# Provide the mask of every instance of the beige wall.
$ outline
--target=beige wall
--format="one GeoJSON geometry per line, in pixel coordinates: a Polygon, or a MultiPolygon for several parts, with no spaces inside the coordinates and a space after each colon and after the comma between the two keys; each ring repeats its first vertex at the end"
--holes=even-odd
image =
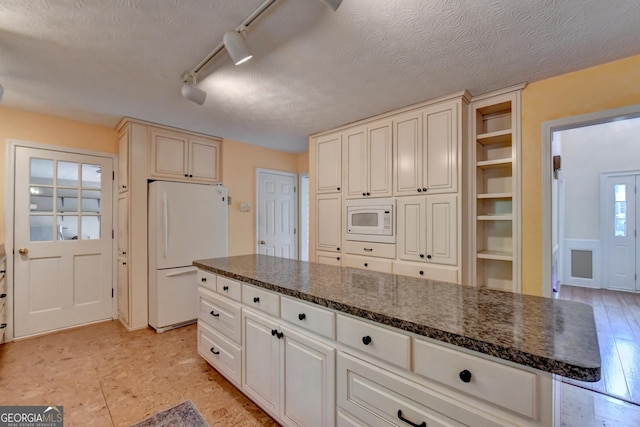
{"type": "Polygon", "coordinates": [[[6,194],[7,140],[11,139],[16,140],[77,148],[110,153],[117,153],[118,149],[117,132],[113,129],[108,127],[80,122],[26,111],[7,108],[0,108],[0,163],[3,173],[0,174],[0,244],[5,242],[5,230],[6,210],[5,206],[6,194]]]}
{"type": "Polygon", "coordinates": [[[302,153],[297,155],[297,173],[300,174],[305,173],[309,173],[309,154],[307,151],[306,153],[302,153]]]}
{"type": "Polygon", "coordinates": [[[640,86],[639,82],[640,56],[636,56],[533,83],[525,88],[522,95],[522,257],[523,293],[538,295],[542,295],[543,283],[551,279],[542,277],[542,194],[541,189],[542,123],[547,121],[621,107],[640,103],[640,86]]]}
{"type": "Polygon", "coordinates": [[[300,160],[301,155],[269,149],[231,140],[225,139],[222,146],[223,182],[228,189],[228,193],[232,200],[229,212],[229,256],[255,253],[256,235],[256,168],[262,168],[287,172],[298,173],[300,162],[304,166],[304,159],[300,160]],[[240,212],[240,202],[248,202],[251,207],[250,212],[240,212]]]}

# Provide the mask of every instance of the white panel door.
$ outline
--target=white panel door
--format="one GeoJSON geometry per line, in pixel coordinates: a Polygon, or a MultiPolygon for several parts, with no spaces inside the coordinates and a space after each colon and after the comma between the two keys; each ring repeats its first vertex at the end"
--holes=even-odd
{"type": "Polygon", "coordinates": [[[318,137],[316,141],[316,194],[341,192],[342,183],[342,137],[341,133],[337,133],[318,137]]]}
{"type": "Polygon", "coordinates": [[[334,195],[324,195],[316,197],[316,249],[325,251],[340,252],[342,229],[342,212],[341,208],[342,204],[342,200],[339,193],[334,195]]]}
{"type": "Polygon", "coordinates": [[[113,174],[113,162],[111,158],[16,146],[15,173],[14,240],[15,244],[15,337],[22,337],[110,318],[113,314],[112,288],[113,284],[113,174]]]}
{"type": "Polygon", "coordinates": [[[414,195],[418,194],[418,188],[422,189],[422,180],[421,176],[422,164],[422,118],[420,114],[414,112],[405,114],[394,119],[393,126],[393,144],[395,157],[394,174],[394,195],[414,195]]]}
{"type": "Polygon", "coordinates": [[[367,194],[373,197],[388,197],[392,195],[392,149],[391,122],[387,121],[373,123],[368,128],[368,152],[367,173],[368,187],[367,194]]]}
{"type": "Polygon", "coordinates": [[[457,251],[458,253],[457,240],[457,195],[435,195],[433,196],[427,196],[426,204],[427,224],[426,235],[427,233],[427,262],[454,265],[458,265],[457,251]]]}
{"type": "Polygon", "coordinates": [[[258,226],[257,234],[258,240],[257,253],[285,258],[297,259],[297,236],[296,232],[297,222],[297,202],[296,191],[297,175],[289,173],[273,171],[257,170],[258,203],[257,220],[258,226]]]}
{"type": "Polygon", "coordinates": [[[457,106],[454,102],[443,106],[441,105],[426,109],[423,116],[423,129],[424,133],[423,140],[423,184],[430,193],[457,192],[457,157],[458,139],[456,126],[457,122],[457,106]]]}
{"type": "Polygon", "coordinates": [[[640,290],[636,284],[638,265],[638,238],[636,230],[637,216],[640,210],[636,190],[637,185],[640,175],[626,175],[622,176],[605,176],[603,188],[604,218],[606,222],[604,227],[605,233],[604,243],[605,265],[605,282],[607,288],[625,290],[640,290]]]}
{"type": "Polygon", "coordinates": [[[427,234],[426,229],[426,201],[424,196],[399,198],[397,202],[398,222],[398,257],[403,260],[416,261],[425,261],[426,243],[427,234]]]}
{"type": "Polygon", "coordinates": [[[344,136],[345,142],[343,156],[345,167],[344,174],[346,178],[346,197],[351,198],[359,198],[366,197],[368,189],[367,176],[368,171],[367,158],[367,132],[366,127],[358,127],[360,128],[351,129],[345,132],[344,136]]]}

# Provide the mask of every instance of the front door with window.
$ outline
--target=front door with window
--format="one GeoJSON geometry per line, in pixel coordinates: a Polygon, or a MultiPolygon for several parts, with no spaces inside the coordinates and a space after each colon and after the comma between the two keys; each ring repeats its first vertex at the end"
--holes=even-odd
{"type": "Polygon", "coordinates": [[[113,314],[112,285],[113,266],[112,261],[112,184],[113,158],[17,146],[15,150],[14,227],[14,294],[15,310],[14,327],[15,337],[22,337],[110,318],[113,314]]]}
{"type": "Polygon", "coordinates": [[[605,284],[607,288],[623,290],[636,291],[640,290],[637,279],[637,273],[640,262],[640,252],[638,248],[638,238],[636,229],[637,217],[640,212],[636,189],[640,178],[639,174],[625,174],[623,175],[608,175],[604,177],[602,189],[604,205],[605,235],[604,243],[605,247],[605,284]]]}

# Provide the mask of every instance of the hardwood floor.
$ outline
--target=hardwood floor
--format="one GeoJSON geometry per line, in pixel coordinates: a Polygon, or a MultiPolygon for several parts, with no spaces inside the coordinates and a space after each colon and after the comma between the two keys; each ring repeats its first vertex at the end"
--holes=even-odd
{"type": "MultiPolygon", "coordinates": [[[[211,427],[230,426],[277,426],[276,422],[263,412],[214,370],[197,354],[195,324],[157,335],[149,329],[127,333],[118,321],[110,321],[21,341],[0,345],[0,405],[64,405],[65,426],[126,427],[188,399],[193,401],[211,427]]],[[[640,408],[569,384],[561,384],[561,423],[563,427],[619,427],[640,426],[640,408]]]]}
{"type": "Polygon", "coordinates": [[[625,292],[586,288],[566,285],[561,285],[558,293],[557,298],[585,303],[593,307],[602,361],[602,379],[598,382],[592,383],[569,380],[564,381],[572,384],[622,399],[626,401],[640,405],[640,294],[625,292]]]}

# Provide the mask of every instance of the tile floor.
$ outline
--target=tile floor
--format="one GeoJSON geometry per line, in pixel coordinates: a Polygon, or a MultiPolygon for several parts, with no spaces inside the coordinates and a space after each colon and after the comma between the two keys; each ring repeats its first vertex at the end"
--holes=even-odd
{"type": "MultiPolygon", "coordinates": [[[[0,405],[64,405],[65,427],[82,426],[127,427],[153,414],[188,399],[192,400],[212,427],[223,426],[273,426],[277,424],[222,377],[197,355],[195,324],[158,335],[149,329],[127,333],[118,321],[111,321],[31,339],[0,345],[0,405]]],[[[640,407],[567,384],[562,384],[562,427],[621,427],[640,426],[640,407]]]]}

